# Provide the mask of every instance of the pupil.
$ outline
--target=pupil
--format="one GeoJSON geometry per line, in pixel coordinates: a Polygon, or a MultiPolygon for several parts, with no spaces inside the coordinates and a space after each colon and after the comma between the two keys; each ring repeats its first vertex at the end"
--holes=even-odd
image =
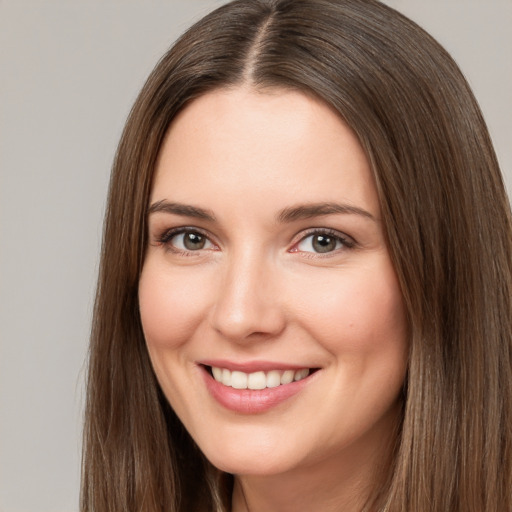
{"type": "Polygon", "coordinates": [[[323,253],[329,252],[335,249],[336,245],[336,240],[334,237],[322,235],[316,235],[313,240],[312,245],[316,252],[323,253]]]}
{"type": "Polygon", "coordinates": [[[197,233],[186,233],[184,237],[184,246],[189,250],[195,250],[202,249],[205,244],[205,238],[201,235],[197,233]]]}

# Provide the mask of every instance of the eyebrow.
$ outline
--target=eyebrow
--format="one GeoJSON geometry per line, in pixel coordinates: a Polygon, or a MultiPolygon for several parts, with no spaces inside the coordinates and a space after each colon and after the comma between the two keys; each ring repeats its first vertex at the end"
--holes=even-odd
{"type": "Polygon", "coordinates": [[[325,215],[338,214],[348,214],[357,215],[376,221],[376,219],[370,212],[358,207],[350,205],[328,202],[330,203],[318,203],[299,205],[283,209],[276,217],[277,221],[281,223],[286,223],[325,215]]]}
{"type": "MultiPolygon", "coordinates": [[[[277,223],[288,223],[320,216],[336,214],[347,214],[358,215],[376,221],[375,217],[369,212],[361,208],[350,205],[330,202],[328,203],[316,203],[299,205],[286,208],[280,211],[276,216],[277,223]]],[[[170,202],[166,200],[162,200],[154,203],[148,208],[148,214],[160,212],[189,217],[215,222],[216,218],[213,211],[194,206],[180,203],[170,202]]]]}
{"type": "Polygon", "coordinates": [[[161,212],[183,216],[196,218],[213,222],[216,220],[212,211],[190,205],[179,203],[169,202],[165,200],[154,202],[148,209],[148,214],[161,212]]]}

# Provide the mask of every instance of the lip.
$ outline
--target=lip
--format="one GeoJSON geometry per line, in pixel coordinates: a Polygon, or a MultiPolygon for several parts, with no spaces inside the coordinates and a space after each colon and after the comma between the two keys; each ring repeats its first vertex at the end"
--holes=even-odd
{"type": "Polygon", "coordinates": [[[201,373],[207,389],[211,395],[220,405],[229,410],[241,414],[254,414],[263,413],[281,404],[301,392],[313,379],[318,372],[314,372],[304,379],[272,388],[266,388],[261,390],[235,389],[216,381],[210,374],[206,366],[215,366],[248,373],[256,371],[264,371],[305,368],[306,366],[283,365],[269,362],[262,364],[262,362],[244,363],[242,364],[218,360],[210,363],[199,363],[202,369],[201,373]]]}
{"type": "Polygon", "coordinates": [[[274,370],[299,370],[303,368],[312,368],[307,365],[296,365],[285,363],[265,361],[236,362],[220,359],[210,360],[206,360],[198,361],[198,364],[205,366],[224,368],[233,371],[240,371],[246,373],[252,373],[258,371],[262,371],[266,372],[274,370]]]}

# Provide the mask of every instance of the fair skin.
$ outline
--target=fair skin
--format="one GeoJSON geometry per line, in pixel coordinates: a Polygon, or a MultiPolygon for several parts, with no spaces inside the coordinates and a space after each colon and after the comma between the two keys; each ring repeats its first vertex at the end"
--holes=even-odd
{"type": "Polygon", "coordinates": [[[208,93],[189,104],[172,123],[159,154],[148,217],[149,242],[139,288],[140,311],[147,346],[157,378],[170,403],[204,454],[215,466],[236,476],[232,511],[264,512],[361,510],[376,478],[382,478],[399,414],[399,399],[406,369],[407,351],[406,323],[402,297],[385,242],[375,186],[366,156],[352,132],[326,104],[298,92],[279,90],[258,92],[246,86],[208,93]]]}

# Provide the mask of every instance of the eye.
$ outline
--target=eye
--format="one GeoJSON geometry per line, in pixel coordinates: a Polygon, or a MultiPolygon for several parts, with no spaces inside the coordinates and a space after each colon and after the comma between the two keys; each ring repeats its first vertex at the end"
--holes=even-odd
{"type": "Polygon", "coordinates": [[[215,247],[213,243],[209,240],[207,236],[197,230],[189,229],[183,229],[179,230],[172,230],[166,233],[160,238],[159,242],[176,251],[189,252],[211,249],[215,247]]]}
{"type": "Polygon", "coordinates": [[[327,231],[318,231],[308,235],[301,239],[297,245],[295,250],[298,251],[323,254],[333,252],[344,247],[348,248],[353,247],[354,244],[341,236],[327,231]]]}

